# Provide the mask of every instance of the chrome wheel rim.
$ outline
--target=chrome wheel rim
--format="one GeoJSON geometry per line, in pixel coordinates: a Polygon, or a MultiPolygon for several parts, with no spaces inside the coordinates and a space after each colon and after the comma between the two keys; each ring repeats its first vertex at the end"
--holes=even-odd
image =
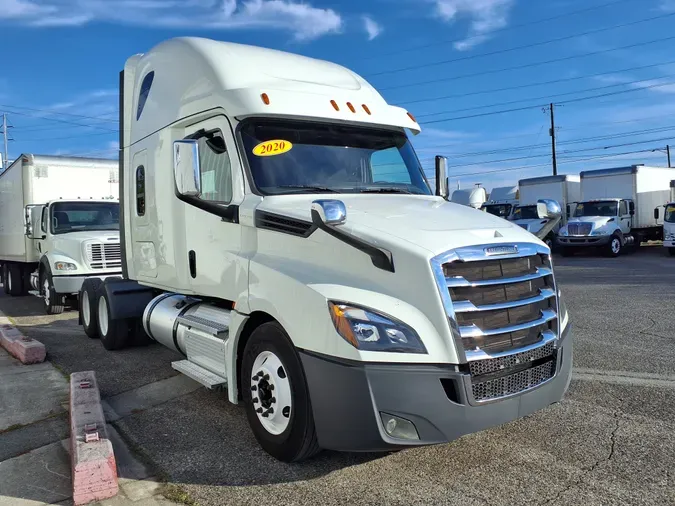
{"type": "Polygon", "coordinates": [[[85,290],[82,294],[82,315],[85,326],[89,327],[91,319],[91,315],[90,313],[91,309],[89,300],[88,295],[85,290]]]}
{"type": "Polygon", "coordinates": [[[108,327],[109,326],[107,305],[105,299],[101,297],[98,304],[98,318],[100,330],[103,336],[107,335],[108,327]]]}

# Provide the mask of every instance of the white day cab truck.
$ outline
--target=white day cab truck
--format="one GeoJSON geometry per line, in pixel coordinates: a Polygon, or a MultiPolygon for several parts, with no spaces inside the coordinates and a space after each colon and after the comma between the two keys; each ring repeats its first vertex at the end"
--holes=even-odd
{"type": "Polygon", "coordinates": [[[506,187],[499,187],[493,188],[489,195],[488,199],[480,208],[481,210],[493,215],[506,219],[512,219],[515,210],[519,203],[519,190],[518,186],[508,186],[506,187]]]}
{"type": "Polygon", "coordinates": [[[120,242],[119,238],[118,163],[113,160],[22,154],[0,176],[0,259],[4,292],[12,296],[33,295],[41,297],[47,314],[60,314],[66,306],[75,301],[84,280],[90,276],[103,277],[121,274],[120,242]]]}
{"type": "MultiPolygon", "coordinates": [[[[199,38],[176,38],[161,43],[147,53],[129,58],[121,74],[120,187],[123,279],[85,280],[81,291],[80,320],[88,336],[99,337],[106,349],[119,350],[146,336],[178,353],[173,368],[211,388],[226,387],[229,401],[243,404],[253,433],[264,450],[282,461],[302,461],[322,449],[379,451],[441,443],[527,415],[561,400],[570,382],[573,343],[568,313],[556,282],[549,249],[537,238],[505,220],[447,201],[446,159],[437,157],[436,190],[431,190],[405,130],[421,131],[412,114],[386,103],[379,93],[358,75],[339,65],[278,51],[199,38]]],[[[541,216],[560,217],[560,209],[551,202],[540,202],[541,216]]]]}
{"type": "Polygon", "coordinates": [[[558,232],[557,241],[563,255],[570,255],[576,250],[592,248],[601,249],[607,256],[618,257],[626,246],[637,246],[646,241],[659,241],[663,239],[663,219],[655,216],[654,209],[668,201],[670,194],[670,181],[675,179],[675,168],[651,167],[639,164],[630,166],[581,172],[581,200],[576,206],[573,215],[558,232]]]}
{"type": "Polygon", "coordinates": [[[537,215],[537,200],[542,199],[550,199],[558,202],[563,212],[563,217],[559,224],[545,236],[544,241],[551,249],[555,244],[555,238],[560,227],[566,224],[571,212],[571,206],[581,200],[581,188],[580,175],[554,175],[524,179],[519,181],[520,201],[514,212],[513,220],[515,224],[534,234],[538,234],[543,226],[547,224],[547,220],[541,220],[537,215]]]}
{"type": "Polygon", "coordinates": [[[659,220],[661,211],[660,207],[664,207],[663,224],[663,245],[671,256],[675,256],[675,180],[670,182],[670,196],[667,203],[663,206],[660,206],[655,209],[654,214],[655,219],[659,220]]]}

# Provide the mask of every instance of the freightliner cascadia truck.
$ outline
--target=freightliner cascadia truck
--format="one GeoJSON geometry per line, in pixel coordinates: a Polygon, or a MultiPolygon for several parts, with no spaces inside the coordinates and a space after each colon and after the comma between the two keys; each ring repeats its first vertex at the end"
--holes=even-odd
{"type": "MultiPolygon", "coordinates": [[[[436,158],[436,188],[431,189],[406,132],[419,133],[421,127],[407,110],[389,105],[362,77],[336,64],[278,51],[199,38],[175,38],[128,59],[120,78],[120,186],[123,275],[116,279],[86,280],[80,292],[80,320],[87,334],[113,351],[148,338],[177,352],[173,368],[211,388],[226,387],[229,401],[243,404],[253,433],[263,449],[281,461],[301,461],[324,449],[344,451],[381,451],[441,443],[522,417],[561,400],[570,382],[573,346],[569,316],[556,282],[549,248],[535,236],[501,218],[447,201],[446,158],[436,158]]],[[[539,203],[542,217],[560,217],[560,209],[551,201],[539,203]]]]}

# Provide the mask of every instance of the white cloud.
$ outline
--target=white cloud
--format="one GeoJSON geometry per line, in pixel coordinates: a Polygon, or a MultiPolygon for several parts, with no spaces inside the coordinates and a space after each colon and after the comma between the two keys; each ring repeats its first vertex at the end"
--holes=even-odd
{"type": "Polygon", "coordinates": [[[665,78],[661,78],[642,80],[639,81],[629,76],[614,75],[612,76],[596,76],[594,79],[600,82],[610,85],[618,85],[625,84],[631,88],[636,89],[644,89],[656,93],[667,94],[671,94],[675,93],[675,84],[665,78]]]}
{"type": "Polygon", "coordinates": [[[666,13],[675,12],[675,0],[661,0],[658,9],[666,13]]]}
{"type": "Polygon", "coordinates": [[[343,24],[342,17],[332,9],[314,7],[307,3],[301,3],[294,0],[187,0],[181,1],[171,0],[45,0],[0,0],[0,20],[8,19],[21,21],[28,25],[39,27],[58,26],[75,26],[97,21],[121,24],[151,26],[167,28],[222,30],[254,28],[264,28],[291,31],[296,40],[310,40],[328,34],[341,32],[343,24]]]}
{"type": "Polygon", "coordinates": [[[362,19],[364,26],[364,28],[368,36],[368,40],[373,40],[382,33],[383,29],[381,25],[380,25],[369,16],[363,16],[362,19]]]}
{"type": "Polygon", "coordinates": [[[492,32],[508,25],[509,15],[516,0],[433,0],[436,7],[436,14],[443,20],[447,22],[453,22],[459,19],[468,18],[470,22],[469,30],[466,38],[454,44],[455,49],[462,51],[470,49],[484,42],[490,38],[492,32]]]}

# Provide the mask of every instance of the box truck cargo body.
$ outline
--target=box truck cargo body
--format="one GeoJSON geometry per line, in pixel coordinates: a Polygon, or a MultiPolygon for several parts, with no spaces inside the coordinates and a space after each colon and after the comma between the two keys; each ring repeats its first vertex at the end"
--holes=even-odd
{"type": "Polygon", "coordinates": [[[638,245],[648,240],[663,240],[663,216],[655,217],[654,209],[668,201],[670,194],[670,183],[675,177],[675,169],[671,168],[634,165],[632,166],[581,172],[581,200],[575,207],[573,215],[569,220],[567,226],[561,228],[558,235],[558,243],[568,252],[573,248],[598,247],[603,248],[610,256],[617,256],[626,245],[638,245]]]}
{"type": "MultiPolygon", "coordinates": [[[[171,366],[209,388],[226,388],[229,402],[243,404],[254,436],[266,452],[283,461],[305,460],[321,450],[385,450],[440,443],[521,417],[560,400],[570,384],[573,342],[569,316],[555,277],[549,249],[539,239],[511,223],[478,210],[448,202],[445,158],[436,157],[436,188],[431,189],[406,132],[421,132],[413,114],[390,104],[362,77],[336,64],[264,48],[190,37],[164,41],[145,54],[130,56],[120,76],[121,220],[123,279],[85,280],[80,293],[80,320],[88,336],[100,338],[105,349],[117,350],[149,338],[183,355],[171,366]]],[[[561,212],[544,201],[541,216],[558,219],[561,212]]]]}
{"type": "Polygon", "coordinates": [[[0,175],[0,261],[5,292],[11,295],[24,295],[30,292],[43,297],[48,314],[62,311],[67,298],[77,295],[83,279],[90,275],[121,274],[119,246],[119,167],[117,161],[96,159],[23,154],[0,175]]]}

